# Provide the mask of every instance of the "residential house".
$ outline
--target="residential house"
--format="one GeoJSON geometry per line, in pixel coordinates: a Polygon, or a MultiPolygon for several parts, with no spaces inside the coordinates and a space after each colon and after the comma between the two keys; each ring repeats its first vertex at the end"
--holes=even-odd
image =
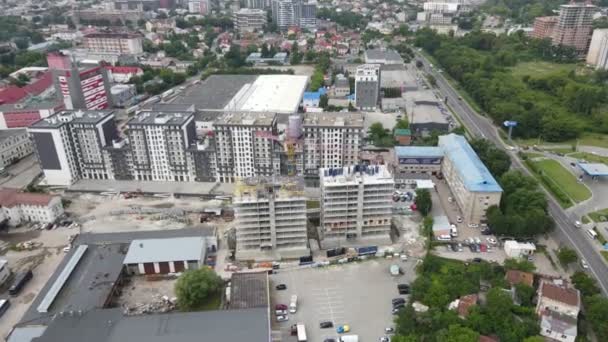
{"type": "Polygon", "coordinates": [[[533,285],[534,277],[533,273],[516,270],[507,270],[505,278],[511,287],[512,287],[518,284],[526,285],[532,287],[533,285]]]}
{"type": "Polygon", "coordinates": [[[580,292],[576,289],[569,286],[564,280],[558,279],[556,280],[542,280],[538,289],[538,296],[536,312],[541,318],[541,327],[540,334],[557,341],[568,342],[574,342],[577,335],[577,320],[581,305],[581,299],[580,292]]]}

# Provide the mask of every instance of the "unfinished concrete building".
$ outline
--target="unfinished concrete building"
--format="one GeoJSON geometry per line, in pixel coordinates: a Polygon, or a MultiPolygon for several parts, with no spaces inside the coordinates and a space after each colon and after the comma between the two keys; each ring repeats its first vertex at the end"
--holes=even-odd
{"type": "Polygon", "coordinates": [[[236,222],[236,258],[240,260],[269,260],[299,258],[310,254],[307,244],[306,202],[303,179],[299,177],[252,177],[238,182],[236,188],[233,200],[236,222]]]}

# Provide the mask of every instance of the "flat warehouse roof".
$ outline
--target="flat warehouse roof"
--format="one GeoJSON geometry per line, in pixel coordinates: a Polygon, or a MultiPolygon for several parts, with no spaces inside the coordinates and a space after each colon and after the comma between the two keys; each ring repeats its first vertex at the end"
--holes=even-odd
{"type": "Polygon", "coordinates": [[[245,85],[232,99],[225,107],[226,110],[233,110],[263,112],[290,113],[296,113],[299,106],[302,100],[304,92],[308,82],[308,76],[288,75],[261,75],[250,85],[245,85]]]}
{"type": "Polygon", "coordinates": [[[159,262],[180,261],[201,260],[205,249],[205,240],[201,237],[178,237],[180,238],[156,239],[151,239],[133,240],[130,245],[126,256],[123,263],[126,264],[133,264],[159,262]]]}
{"type": "Polygon", "coordinates": [[[443,157],[444,153],[442,148],[433,146],[397,146],[393,149],[395,150],[395,154],[397,158],[425,157],[431,157],[436,158],[443,157]]]}
{"type": "Polygon", "coordinates": [[[608,166],[604,164],[600,163],[578,163],[578,165],[587,175],[594,176],[608,176],[608,166]]]}

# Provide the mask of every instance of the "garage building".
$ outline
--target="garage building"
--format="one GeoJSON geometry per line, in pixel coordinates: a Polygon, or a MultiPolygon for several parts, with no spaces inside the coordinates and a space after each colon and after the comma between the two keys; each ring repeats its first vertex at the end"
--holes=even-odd
{"type": "Polygon", "coordinates": [[[180,237],[178,238],[133,240],[130,245],[126,256],[123,263],[128,273],[133,275],[156,274],[164,274],[180,272],[190,269],[197,269],[201,267],[205,259],[206,249],[205,239],[201,237],[180,237]]]}

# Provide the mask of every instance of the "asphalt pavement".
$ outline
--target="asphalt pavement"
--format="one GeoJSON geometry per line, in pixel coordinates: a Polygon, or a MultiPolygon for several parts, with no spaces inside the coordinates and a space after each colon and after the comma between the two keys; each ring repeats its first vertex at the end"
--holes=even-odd
{"type": "MultiPolygon", "coordinates": [[[[575,218],[568,215],[559,205],[550,193],[547,192],[549,214],[553,217],[556,225],[553,235],[557,240],[563,244],[571,246],[578,252],[579,256],[584,258],[589,265],[589,271],[594,275],[605,295],[608,295],[608,267],[594,247],[592,241],[586,236],[585,232],[574,227],[575,218]]],[[[497,129],[489,119],[477,113],[467,102],[463,100],[457,92],[441,73],[430,67],[430,63],[425,56],[415,51],[418,58],[423,62],[425,71],[435,77],[437,87],[448,100],[447,103],[462,122],[472,137],[484,138],[495,143],[497,147],[505,149],[505,145],[499,136],[497,129]]],[[[528,170],[514,152],[506,150],[511,156],[512,168],[532,176],[528,170]]]]}

